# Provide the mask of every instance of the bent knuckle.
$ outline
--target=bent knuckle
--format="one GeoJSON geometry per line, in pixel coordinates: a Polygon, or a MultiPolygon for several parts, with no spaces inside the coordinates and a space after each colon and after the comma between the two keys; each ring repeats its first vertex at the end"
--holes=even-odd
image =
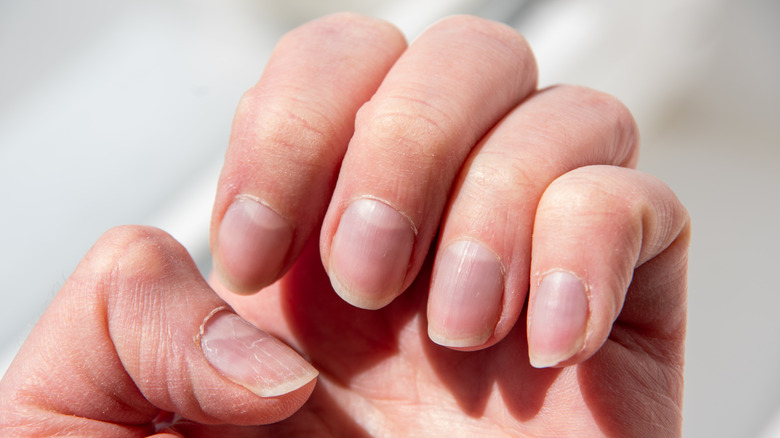
{"type": "Polygon", "coordinates": [[[320,164],[338,150],[333,143],[341,140],[338,133],[346,131],[332,120],[329,109],[294,97],[298,94],[295,90],[276,91],[280,94],[269,96],[250,90],[240,103],[232,140],[235,152],[241,156],[240,164],[256,167],[267,161],[269,157],[283,158],[283,162],[289,162],[294,165],[312,166],[320,164]]]}
{"type": "Polygon", "coordinates": [[[502,23],[475,16],[465,15],[457,15],[443,19],[430,29],[443,32],[453,32],[471,38],[475,37],[488,39],[500,42],[515,49],[520,48],[524,50],[528,49],[528,44],[523,36],[515,29],[502,23]]]}
{"type": "Polygon", "coordinates": [[[590,97],[586,102],[593,108],[595,113],[600,114],[612,128],[612,132],[616,134],[616,143],[620,143],[634,145],[637,141],[638,130],[633,116],[627,106],[614,96],[601,92],[592,92],[590,97]]]}
{"type": "Polygon", "coordinates": [[[257,127],[257,142],[262,145],[264,149],[288,158],[300,164],[316,163],[320,161],[323,155],[332,150],[331,144],[336,137],[338,131],[333,122],[327,115],[325,111],[303,102],[283,102],[269,105],[265,108],[261,123],[257,127]]]}
{"type": "Polygon", "coordinates": [[[524,36],[515,29],[502,23],[474,16],[460,15],[446,18],[438,23],[431,27],[431,31],[440,32],[446,35],[449,40],[456,39],[462,44],[477,46],[487,60],[512,60],[515,64],[514,72],[524,72],[520,74],[515,74],[516,78],[534,78],[534,83],[538,73],[536,63],[532,50],[524,36]]]}
{"type": "Polygon", "coordinates": [[[136,226],[122,226],[111,229],[102,235],[81,263],[74,274],[75,280],[83,282],[114,285],[118,283],[138,283],[141,279],[156,278],[167,275],[171,265],[186,256],[186,251],[169,235],[163,231],[152,227],[136,226]]]}
{"type": "Polygon", "coordinates": [[[631,112],[625,104],[614,96],[603,92],[580,86],[562,85],[562,91],[570,94],[573,101],[577,102],[577,105],[583,109],[582,114],[586,114],[593,118],[596,126],[602,126],[605,132],[609,132],[611,141],[606,146],[611,149],[610,155],[616,158],[615,163],[620,164],[629,161],[634,154],[639,142],[639,134],[636,122],[631,112]]]}
{"type": "Polygon", "coordinates": [[[407,157],[411,159],[423,159],[428,161],[446,157],[445,151],[457,142],[458,135],[449,116],[444,112],[429,103],[406,96],[399,95],[384,99],[382,103],[377,104],[369,102],[359,111],[356,123],[360,132],[362,141],[370,142],[372,148],[385,151],[391,155],[407,157]]]}
{"type": "Polygon", "coordinates": [[[635,217],[639,212],[637,206],[630,202],[626,202],[627,197],[623,190],[623,186],[606,171],[606,166],[590,166],[576,169],[560,177],[553,182],[544,193],[544,201],[546,207],[568,212],[571,217],[589,217],[607,220],[611,218],[620,218],[620,221],[608,221],[614,225],[618,223],[629,223],[624,219],[635,217]],[[600,167],[601,172],[592,172],[595,167],[600,167]]]}
{"type": "Polygon", "coordinates": [[[352,12],[338,12],[310,22],[293,30],[283,37],[282,43],[291,40],[296,40],[289,42],[294,43],[300,38],[305,40],[326,38],[330,40],[339,39],[352,39],[357,38],[383,40],[387,38],[397,38],[403,40],[403,36],[398,28],[386,21],[352,12]]]}
{"type": "Polygon", "coordinates": [[[467,174],[466,183],[470,190],[485,202],[493,203],[498,202],[503,204],[508,201],[514,204],[518,201],[518,194],[526,193],[533,190],[536,183],[530,169],[526,163],[514,156],[506,154],[497,154],[489,160],[483,160],[474,164],[467,174]]]}

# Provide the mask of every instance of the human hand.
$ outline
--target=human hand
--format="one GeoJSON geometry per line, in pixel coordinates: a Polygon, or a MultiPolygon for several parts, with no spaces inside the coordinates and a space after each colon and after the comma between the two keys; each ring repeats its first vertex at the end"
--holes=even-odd
{"type": "Polygon", "coordinates": [[[407,49],[397,32],[381,22],[341,15],[310,23],[287,36],[278,46],[261,80],[240,102],[215,204],[211,238],[218,274],[212,284],[238,312],[260,327],[269,327],[309,357],[321,373],[313,398],[286,425],[317,417],[338,431],[343,420],[372,434],[397,436],[509,432],[539,436],[659,436],[679,434],[686,306],[686,266],[689,229],[687,214],[672,192],[658,180],[629,168],[637,162],[638,134],[630,113],[611,96],[574,86],[536,90],[536,67],[529,48],[516,32],[498,24],[467,17],[450,18],[431,27],[407,49]]]}
{"type": "MultiPolygon", "coordinates": [[[[636,163],[636,129],[627,111],[611,97],[572,86],[535,91],[536,67],[522,38],[503,26],[471,18],[452,18],[434,26],[407,50],[398,32],[381,22],[353,16],[334,16],[306,25],[283,39],[259,84],[247,93],[239,108],[214,210],[212,242],[218,268],[230,287],[213,282],[219,293],[246,319],[291,344],[320,370],[319,384],[306,405],[315,373],[290,350],[271,342],[274,354],[293,366],[262,387],[224,369],[217,373],[193,340],[205,318],[220,306],[181,249],[166,236],[151,230],[117,230],[100,241],[60,293],[0,386],[0,394],[32,413],[35,423],[146,432],[162,408],[199,423],[274,424],[264,429],[229,428],[222,433],[419,436],[472,434],[658,436],[679,434],[685,311],[685,280],[688,228],[686,213],[669,189],[655,179],[624,167],[636,163]],[[290,392],[258,399],[250,390],[265,396],[267,387],[290,392]],[[331,278],[343,299],[372,311],[348,305],[331,290],[331,278]],[[261,226],[241,217],[242,211],[251,213],[261,226]],[[359,225],[368,213],[374,226],[359,225]],[[438,230],[438,250],[430,249],[438,230]],[[528,315],[522,310],[529,291],[528,315]]],[[[217,433],[208,426],[179,421],[172,431],[217,433]]]]}
{"type": "Polygon", "coordinates": [[[85,256],[36,325],[0,383],[0,431],[2,436],[148,436],[174,419],[174,413],[189,419],[160,434],[228,436],[231,428],[210,428],[204,424],[257,424],[275,422],[288,417],[304,403],[314,387],[317,372],[293,350],[235,316],[206,283],[184,248],[162,231],[143,227],[120,227],[107,232],[85,256]]]}

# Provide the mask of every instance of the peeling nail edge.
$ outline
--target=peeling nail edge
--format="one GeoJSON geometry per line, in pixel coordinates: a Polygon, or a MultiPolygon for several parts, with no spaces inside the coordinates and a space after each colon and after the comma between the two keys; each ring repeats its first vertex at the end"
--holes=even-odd
{"type": "Polygon", "coordinates": [[[209,320],[218,313],[222,311],[230,311],[231,309],[228,305],[224,305],[216,308],[211,311],[203,320],[199,328],[199,331],[195,338],[195,339],[200,346],[201,339],[205,331],[205,327],[209,320]]]}

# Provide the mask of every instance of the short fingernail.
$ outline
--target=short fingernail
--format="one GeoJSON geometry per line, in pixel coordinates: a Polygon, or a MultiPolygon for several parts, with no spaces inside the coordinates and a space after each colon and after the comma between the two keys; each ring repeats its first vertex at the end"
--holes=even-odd
{"type": "Polygon", "coordinates": [[[329,266],[329,273],[334,288],[344,300],[355,306],[368,309],[377,309],[387,304],[400,293],[410,261],[415,235],[409,220],[387,204],[373,199],[359,199],[350,204],[342,216],[332,242],[329,266]]]}
{"type": "Polygon", "coordinates": [[[318,374],[317,370],[285,344],[263,331],[258,329],[232,312],[225,310],[220,310],[207,317],[201,329],[201,347],[208,362],[229,379],[262,397],[273,397],[289,393],[312,381],[318,374]]]}
{"type": "Polygon", "coordinates": [[[254,292],[274,281],[279,274],[292,241],[293,229],[289,222],[268,207],[249,197],[237,197],[227,210],[220,225],[218,239],[219,260],[216,264],[219,273],[230,288],[239,293],[254,292]]]}
{"type": "Polygon", "coordinates": [[[504,286],[504,274],[502,266],[496,255],[481,244],[471,241],[457,241],[446,248],[436,266],[429,299],[428,320],[428,331],[430,339],[439,344],[450,347],[469,347],[481,345],[489,339],[493,332],[500,316],[504,286]]]}
{"type": "Polygon", "coordinates": [[[532,312],[529,323],[529,352],[531,364],[535,367],[540,368],[554,366],[568,359],[581,350],[584,346],[589,309],[588,299],[585,287],[581,281],[571,273],[563,271],[548,273],[540,283],[535,294],[532,312]]]}

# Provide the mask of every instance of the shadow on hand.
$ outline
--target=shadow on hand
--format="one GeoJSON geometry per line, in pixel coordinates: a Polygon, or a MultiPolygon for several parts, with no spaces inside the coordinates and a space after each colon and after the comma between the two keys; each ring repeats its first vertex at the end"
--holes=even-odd
{"type": "Polygon", "coordinates": [[[282,306],[295,336],[302,349],[321,372],[343,387],[348,387],[354,376],[402,353],[399,349],[399,332],[416,317],[419,322],[419,340],[422,352],[433,370],[465,414],[474,417],[482,416],[492,391],[498,389],[510,413],[521,422],[537,415],[544,402],[548,390],[561,371],[553,369],[538,370],[530,365],[528,357],[524,313],[515,327],[506,338],[496,345],[484,350],[472,352],[461,352],[442,347],[430,341],[427,335],[426,304],[433,258],[430,254],[417,278],[407,291],[382,310],[371,311],[355,308],[342,300],[333,290],[327,275],[321,264],[316,239],[308,245],[298,262],[282,281],[282,306]]]}
{"type": "Polygon", "coordinates": [[[354,412],[345,412],[334,399],[325,387],[318,385],[306,405],[308,409],[301,409],[286,420],[275,424],[269,425],[261,430],[266,433],[258,436],[277,437],[310,436],[322,437],[340,437],[371,438],[370,434],[353,419],[354,412]]]}
{"type": "Polygon", "coordinates": [[[425,300],[408,291],[381,310],[366,310],[357,308],[343,301],[332,288],[330,280],[321,263],[316,238],[311,240],[298,261],[282,280],[282,307],[295,337],[316,368],[343,386],[347,386],[352,377],[399,353],[398,333],[420,310],[425,300]]]}
{"type": "Polygon", "coordinates": [[[661,255],[647,262],[635,270],[620,317],[613,326],[608,340],[595,355],[578,367],[578,381],[584,400],[603,433],[608,436],[625,437],[646,437],[681,436],[682,430],[683,370],[685,347],[687,281],[684,266],[676,262],[685,259],[688,245],[684,242],[669,248],[661,255]],[[675,264],[681,271],[670,270],[669,265],[675,264]],[[677,276],[668,274],[677,272],[677,276]]]}
{"type": "Polygon", "coordinates": [[[519,421],[526,421],[536,416],[543,405],[548,390],[560,373],[560,369],[536,369],[531,366],[528,357],[525,324],[525,311],[508,336],[497,344],[484,350],[469,352],[456,351],[437,345],[428,339],[426,321],[422,322],[421,333],[426,355],[442,381],[453,395],[462,411],[471,417],[478,417],[483,414],[492,391],[498,389],[509,412],[519,421]]]}
{"type": "Polygon", "coordinates": [[[370,438],[370,434],[352,420],[346,412],[336,407],[336,403],[323,387],[318,386],[307,403],[311,409],[301,409],[284,421],[263,426],[211,425],[205,425],[182,419],[160,432],[174,433],[186,437],[196,438],[200,437],[241,438],[287,437],[296,436],[338,437],[370,438]],[[319,414],[327,411],[327,415],[319,414]]]}

